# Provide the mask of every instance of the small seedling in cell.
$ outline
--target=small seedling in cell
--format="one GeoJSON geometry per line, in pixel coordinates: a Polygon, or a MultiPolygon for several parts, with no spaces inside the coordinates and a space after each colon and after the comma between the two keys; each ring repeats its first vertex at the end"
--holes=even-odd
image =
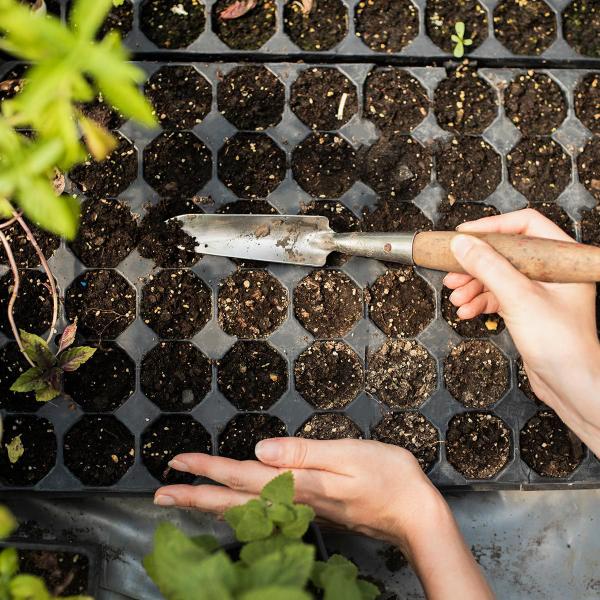
{"type": "Polygon", "coordinates": [[[455,33],[451,35],[451,39],[454,44],[453,52],[454,58],[463,58],[465,51],[465,46],[469,46],[473,44],[473,40],[465,37],[465,26],[464,22],[457,22],[455,25],[455,33]]]}

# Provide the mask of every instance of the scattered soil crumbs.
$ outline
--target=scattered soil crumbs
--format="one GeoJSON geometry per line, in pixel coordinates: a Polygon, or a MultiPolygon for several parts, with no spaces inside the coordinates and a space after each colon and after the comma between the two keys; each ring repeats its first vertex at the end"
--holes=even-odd
{"type": "Polygon", "coordinates": [[[323,198],[338,198],[351,188],[357,178],[357,170],[356,153],[354,149],[346,140],[339,136],[331,133],[314,133],[309,136],[294,149],[292,159],[292,170],[294,178],[304,190],[314,197],[323,198]]]}
{"type": "Polygon", "coordinates": [[[179,472],[170,468],[167,463],[180,453],[199,453],[210,454],[212,447],[210,435],[201,424],[188,415],[163,415],[144,431],[141,438],[141,450],[143,463],[153,476],[163,484],[191,484],[197,476],[192,474],[179,472]]]}
{"type": "Polygon", "coordinates": [[[314,271],[303,279],[294,290],[294,304],[296,317],[305,328],[317,338],[344,337],[361,317],[363,312],[363,299],[361,289],[344,273],[340,271],[323,269],[314,271]]]}
{"type": "Polygon", "coordinates": [[[100,92],[97,97],[91,102],[81,104],[80,107],[85,116],[93,120],[105,128],[112,131],[119,128],[124,124],[126,120],[124,116],[114,109],[106,101],[100,92]]]}
{"type": "Polygon", "coordinates": [[[367,373],[367,389],[391,408],[415,408],[421,405],[435,390],[437,386],[437,377],[436,364],[433,358],[419,343],[412,341],[395,340],[386,342],[374,353],[369,357],[367,373]]]}
{"type": "Polygon", "coordinates": [[[573,238],[576,236],[574,223],[564,209],[557,204],[552,202],[543,202],[541,203],[530,203],[529,207],[538,211],[552,221],[573,238]]]}
{"type": "MultiPolygon", "coordinates": [[[[37,268],[40,264],[39,257],[21,227],[18,223],[14,224],[2,230],[10,245],[18,268],[37,268]]],[[[45,257],[49,259],[60,245],[60,240],[57,236],[50,234],[27,222],[32,234],[45,257]]],[[[0,244],[0,263],[8,264],[7,258],[2,244],[0,244]]]]}
{"type": "Polygon", "coordinates": [[[84,364],[77,371],[65,374],[65,391],[85,412],[107,412],[115,410],[125,402],[135,391],[135,365],[132,359],[116,344],[103,344],[102,346],[98,346],[93,358],[84,364]]]}
{"type": "Polygon", "coordinates": [[[143,168],[144,179],[160,194],[166,196],[179,195],[190,198],[200,190],[209,180],[212,174],[212,160],[211,151],[191,132],[163,132],[145,147],[143,154],[144,163],[143,168]]]}
{"type": "Polygon", "coordinates": [[[600,5],[597,0],[573,0],[563,12],[563,27],[565,39],[577,52],[583,55],[595,57],[600,57],[600,41],[598,33],[600,30],[600,5]]]}
{"type": "Polygon", "coordinates": [[[362,39],[366,45],[376,52],[398,53],[418,35],[419,27],[418,10],[410,0],[360,0],[355,10],[356,35],[362,39]]]}
{"type": "Polygon", "coordinates": [[[308,14],[304,14],[300,3],[293,0],[288,0],[284,8],[284,31],[299,48],[306,51],[320,51],[329,50],[342,41],[347,34],[348,26],[348,16],[345,4],[340,0],[319,0],[312,8],[308,14]]]}
{"type": "Polygon", "coordinates": [[[452,291],[445,287],[442,290],[442,298],[441,309],[444,320],[461,336],[467,338],[482,338],[500,334],[505,328],[505,324],[503,319],[497,314],[483,314],[473,319],[463,320],[457,316],[457,308],[450,302],[449,297],[452,291]]]}
{"type": "Polygon", "coordinates": [[[242,338],[256,338],[268,336],[283,323],[287,316],[287,310],[289,301],[287,291],[274,277],[264,270],[238,270],[220,283],[218,298],[218,320],[225,333],[242,338]]]}
{"type": "Polygon", "coordinates": [[[140,29],[158,48],[184,48],[189,45],[204,31],[206,19],[204,6],[200,0],[147,0],[140,5],[140,29]]]}
{"type": "Polygon", "coordinates": [[[397,199],[379,200],[373,211],[368,207],[363,208],[363,220],[362,227],[364,231],[389,232],[418,231],[424,231],[431,230],[433,226],[432,222],[428,219],[416,205],[405,202],[399,202],[397,199]]]}
{"type": "Polygon", "coordinates": [[[359,358],[353,349],[343,342],[339,341],[316,341],[300,355],[296,361],[294,370],[296,389],[306,401],[316,408],[324,410],[345,408],[354,399],[363,388],[364,371],[359,358]]]}
{"type": "Polygon", "coordinates": [[[495,8],[493,18],[495,37],[514,54],[523,55],[540,55],[555,41],[557,25],[554,10],[543,0],[502,0],[495,8]]]}
{"type": "Polygon", "coordinates": [[[525,395],[529,399],[537,403],[542,404],[542,402],[533,391],[527,374],[524,367],[523,362],[520,356],[516,362],[517,379],[517,383],[518,387],[525,395]]]}
{"type": "Polygon", "coordinates": [[[600,137],[593,137],[587,143],[582,152],[577,159],[577,164],[580,181],[598,202],[600,199],[600,137]]]}
{"type": "Polygon", "coordinates": [[[284,358],[271,346],[265,342],[255,341],[237,341],[218,364],[218,385],[220,390],[238,409],[255,411],[268,409],[279,399],[286,390],[288,381],[287,364],[284,358]]]}
{"type": "Polygon", "coordinates": [[[581,463],[585,453],[584,446],[574,433],[565,425],[553,411],[541,411],[531,418],[520,433],[520,449],[521,457],[527,465],[539,474],[546,477],[568,477],[581,463]]]}
{"type": "Polygon", "coordinates": [[[392,573],[395,573],[405,567],[409,564],[407,560],[399,549],[392,545],[390,545],[378,551],[378,555],[384,559],[387,570],[392,573]]]}
{"type": "Polygon", "coordinates": [[[201,122],[207,116],[211,109],[212,99],[212,90],[210,84],[193,66],[164,66],[154,73],[145,84],[145,93],[154,108],[154,113],[162,127],[166,129],[190,129],[201,122]]]}
{"type": "Polygon", "coordinates": [[[83,163],[73,168],[69,175],[70,179],[88,196],[92,198],[116,197],[126,189],[137,178],[137,152],[133,144],[118,132],[114,134],[119,145],[102,161],[98,162],[90,158],[83,163]]]}
{"type": "Polygon", "coordinates": [[[589,73],[580,81],[574,91],[575,112],[580,121],[589,129],[594,133],[600,133],[600,96],[600,73],[589,73]]]}
{"type": "Polygon", "coordinates": [[[468,340],[454,347],[444,363],[444,378],[447,389],[456,399],[469,408],[483,408],[496,403],[506,392],[510,383],[509,364],[507,359],[498,348],[489,342],[477,340],[468,340]]]}
{"type": "Polygon", "coordinates": [[[307,439],[326,440],[351,439],[362,439],[363,435],[359,428],[351,419],[344,415],[339,413],[317,413],[300,426],[295,435],[299,437],[307,439]]]}
{"type": "Polygon", "coordinates": [[[449,196],[443,200],[438,209],[437,229],[446,231],[455,230],[458,225],[470,221],[499,214],[495,207],[483,204],[475,204],[459,202],[453,202],[449,196]]]}
{"type": "Polygon", "coordinates": [[[136,294],[134,288],[120,275],[115,271],[99,269],[87,271],[75,279],[67,291],[65,299],[65,307],[68,319],[72,321],[77,317],[79,333],[88,338],[95,339],[114,339],[124,331],[135,319],[136,311],[136,294]]]}
{"type": "Polygon", "coordinates": [[[583,243],[592,244],[596,246],[600,246],[600,206],[590,209],[583,209],[581,212],[581,219],[582,241],[583,243]]]}
{"type": "Polygon", "coordinates": [[[134,462],[135,450],[135,442],[134,437],[124,424],[111,415],[89,415],[81,418],[66,434],[64,440],[64,462],[67,467],[85,486],[111,486],[121,479],[134,462]]]}
{"type": "Polygon", "coordinates": [[[111,31],[118,31],[123,39],[131,30],[133,25],[133,3],[129,0],[125,0],[120,6],[112,6],[104,22],[100,28],[98,35],[99,38],[103,38],[111,31]]]}
{"type": "Polygon", "coordinates": [[[88,591],[89,570],[90,566],[87,556],[72,552],[63,552],[52,550],[19,549],[19,572],[43,578],[49,591],[53,597],[84,594],[88,591]]]}
{"type": "Polygon", "coordinates": [[[498,111],[496,93],[488,83],[478,76],[477,71],[472,69],[465,65],[461,65],[450,73],[447,78],[441,81],[434,93],[434,111],[439,125],[446,130],[469,134],[482,133],[495,119],[498,111]]]}
{"type": "Polygon", "coordinates": [[[452,418],[449,424],[446,436],[446,456],[451,465],[460,473],[467,478],[476,479],[488,479],[499,473],[509,460],[511,449],[511,440],[510,431],[506,424],[498,417],[485,413],[468,412],[457,415],[452,418]]]}
{"type": "Polygon", "coordinates": [[[0,348],[0,408],[14,412],[35,412],[45,404],[35,401],[35,392],[21,393],[9,391],[12,385],[21,374],[31,368],[17,346],[16,342],[11,342],[0,348]]]}
{"type": "Polygon", "coordinates": [[[188,342],[160,342],[143,359],[140,374],[140,382],[143,393],[164,412],[189,411],[205,398],[211,387],[212,374],[211,361],[195,346],[188,342]]]}
{"type": "Polygon", "coordinates": [[[555,200],[570,182],[571,174],[571,164],[570,159],[559,144],[550,138],[532,138],[524,137],[511,151],[507,156],[509,178],[513,186],[531,202],[546,202],[555,200]]]}
{"type": "Polygon", "coordinates": [[[212,301],[211,292],[203,280],[189,270],[164,270],[156,275],[150,275],[147,282],[142,291],[141,314],[143,321],[156,332],[160,337],[168,339],[186,339],[190,338],[203,328],[210,319],[212,310],[212,301]]]}
{"type": "Polygon", "coordinates": [[[35,484],[48,474],[55,464],[57,452],[57,444],[53,426],[48,420],[30,415],[23,415],[19,416],[9,415],[3,418],[3,428],[4,432],[0,454],[0,478],[7,484],[14,486],[30,486],[35,484]],[[19,435],[24,451],[22,455],[14,464],[9,459],[7,445],[11,444],[19,435]]]}
{"type": "Polygon", "coordinates": [[[380,329],[387,335],[395,337],[412,337],[418,335],[434,317],[435,307],[432,288],[410,266],[389,270],[378,278],[366,293],[369,306],[369,313],[371,318],[380,329]]]}
{"type": "Polygon", "coordinates": [[[279,418],[263,414],[241,414],[234,417],[225,427],[219,437],[219,455],[239,460],[255,460],[255,446],[259,441],[270,438],[287,436],[286,426],[279,418]]]}
{"type": "Polygon", "coordinates": [[[438,431],[427,419],[417,412],[409,412],[405,413],[388,413],[371,432],[371,438],[384,443],[396,445],[409,451],[416,457],[421,467],[425,471],[429,470],[438,457],[440,443],[438,431]]]}
{"type": "Polygon", "coordinates": [[[238,66],[225,75],[219,83],[217,91],[218,110],[239,130],[263,130],[276,125],[281,121],[285,103],[285,90],[283,84],[272,71],[263,66],[238,66]]]}
{"type": "Polygon", "coordinates": [[[277,3],[273,0],[258,0],[255,7],[239,18],[225,20],[220,17],[220,13],[231,4],[231,0],[219,0],[213,5],[212,14],[212,23],[213,29],[217,35],[229,48],[243,50],[256,50],[263,46],[274,34],[276,29],[277,3]]]}
{"type": "Polygon", "coordinates": [[[23,82],[26,77],[26,73],[29,65],[23,64],[19,64],[1,76],[0,80],[2,84],[2,89],[0,89],[0,102],[14,98],[23,88],[23,82]]]}

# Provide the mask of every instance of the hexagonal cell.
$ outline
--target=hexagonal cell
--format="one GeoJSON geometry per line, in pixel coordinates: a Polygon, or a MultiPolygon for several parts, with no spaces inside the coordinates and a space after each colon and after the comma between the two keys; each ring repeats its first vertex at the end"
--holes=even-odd
{"type": "Polygon", "coordinates": [[[314,67],[303,70],[291,86],[290,96],[290,108],[303,123],[314,130],[335,130],[340,128],[345,124],[358,112],[357,93],[356,88],[349,78],[335,68],[329,67],[314,67]]]}
{"type": "Polygon", "coordinates": [[[366,207],[363,210],[363,216],[362,229],[366,231],[389,232],[418,231],[424,231],[433,229],[433,224],[428,217],[424,215],[420,208],[411,203],[399,201],[395,198],[379,200],[374,208],[366,207]]]}
{"type": "Polygon", "coordinates": [[[438,217],[436,225],[437,229],[446,231],[455,230],[458,225],[485,217],[492,216],[499,214],[498,210],[494,206],[478,203],[479,204],[460,202],[456,202],[448,195],[442,202],[438,208],[438,217]]]}
{"type": "Polygon", "coordinates": [[[479,201],[483,200],[493,193],[501,181],[502,173],[501,158],[489,144],[481,138],[469,136],[456,136],[439,148],[436,161],[437,181],[447,190],[449,198],[458,199],[464,201],[479,201]]]}
{"type": "Polygon", "coordinates": [[[258,442],[272,437],[284,437],[288,435],[285,425],[279,418],[263,414],[239,414],[230,420],[219,435],[218,450],[219,455],[239,460],[256,460],[255,447],[258,442]]]}
{"type": "Polygon", "coordinates": [[[237,341],[218,363],[217,373],[219,389],[239,410],[265,410],[271,407],[286,391],[288,382],[287,363],[280,353],[267,343],[258,341],[237,341]]]}
{"type": "Polygon", "coordinates": [[[439,125],[446,130],[466,134],[480,134],[494,121],[498,113],[498,103],[496,93],[492,87],[485,80],[478,76],[477,71],[466,65],[462,65],[449,73],[448,77],[439,83],[434,94],[434,112],[439,125]]]}
{"type": "Polygon", "coordinates": [[[120,128],[125,123],[126,119],[122,114],[111,106],[105,99],[100,92],[92,101],[80,104],[80,108],[84,115],[96,122],[106,129],[113,130],[120,128]]]}
{"type": "Polygon", "coordinates": [[[112,415],[85,415],[69,429],[64,438],[64,464],[84,485],[96,487],[112,486],[120,480],[134,463],[135,451],[135,440],[133,435],[122,422],[112,415]]]}
{"type": "Polygon", "coordinates": [[[307,15],[304,11],[300,3],[289,0],[284,7],[284,31],[299,48],[305,51],[323,51],[331,49],[342,41],[347,34],[348,26],[348,17],[346,5],[340,0],[322,0],[313,6],[307,15]]]}
{"type": "Polygon", "coordinates": [[[169,339],[187,339],[192,337],[202,329],[211,318],[212,308],[212,298],[211,291],[203,280],[190,270],[162,270],[158,274],[149,276],[147,283],[143,286],[140,313],[143,321],[162,338],[169,339]]]}
{"type": "Polygon", "coordinates": [[[142,461],[152,476],[163,484],[190,484],[196,479],[195,475],[174,470],[168,466],[169,461],[179,454],[186,453],[199,453],[210,454],[212,449],[211,436],[202,425],[189,415],[162,415],[143,432],[141,438],[141,445],[142,461]]]}
{"type": "Polygon", "coordinates": [[[419,406],[432,395],[437,386],[437,372],[435,360],[417,341],[409,341],[396,340],[385,342],[379,349],[368,357],[367,372],[367,390],[375,395],[391,408],[415,408],[419,406]]]}
{"type": "Polygon", "coordinates": [[[238,66],[222,77],[217,89],[218,110],[239,130],[263,130],[276,125],[281,121],[285,103],[285,89],[283,84],[272,71],[263,66],[238,66]]]}
{"type": "Polygon", "coordinates": [[[526,371],[525,370],[522,358],[520,356],[516,362],[517,384],[518,388],[522,391],[527,398],[541,405],[544,404],[537,397],[532,388],[526,371]]]}
{"type": "Polygon", "coordinates": [[[140,7],[140,28],[147,38],[160,48],[174,49],[188,47],[204,31],[206,20],[204,4],[198,0],[180,0],[177,4],[172,0],[144,0],[140,7]]]}
{"type": "Polygon", "coordinates": [[[316,341],[299,355],[295,363],[294,372],[296,389],[306,401],[316,408],[323,410],[344,408],[363,390],[364,371],[357,353],[344,342],[338,341],[316,341]]]}
{"type": "Polygon", "coordinates": [[[600,112],[597,107],[600,105],[600,73],[587,73],[577,85],[574,91],[574,96],[575,112],[580,121],[593,133],[600,133],[600,112]]]}
{"type": "Polygon", "coordinates": [[[85,412],[112,412],[122,405],[135,391],[135,363],[119,345],[104,342],[100,344],[90,344],[98,349],[89,361],[80,366],[77,371],[65,374],[64,381],[65,391],[85,412]]]}
{"type": "Polygon", "coordinates": [[[555,14],[552,8],[543,0],[501,0],[494,10],[493,22],[495,35],[498,40],[514,54],[521,55],[540,55],[553,43],[556,38],[557,23],[555,14]]]}
{"type": "Polygon", "coordinates": [[[164,129],[190,129],[201,122],[210,113],[212,102],[212,89],[210,83],[192,66],[177,65],[173,66],[163,66],[150,77],[144,87],[145,93],[153,107],[153,111],[159,122],[164,129]]]}
{"type": "Polygon", "coordinates": [[[361,431],[355,423],[345,415],[340,413],[316,413],[299,427],[294,436],[307,439],[326,440],[353,439],[362,439],[363,435],[361,431]]]}
{"type": "Polygon", "coordinates": [[[167,196],[180,195],[189,198],[196,194],[209,180],[212,174],[212,153],[193,132],[179,132],[165,131],[157,137],[144,148],[143,157],[143,172],[144,178],[159,194],[167,196]]]}
{"type": "Polygon", "coordinates": [[[506,465],[510,458],[512,444],[510,430],[504,421],[498,417],[487,413],[469,412],[456,415],[450,420],[446,436],[446,456],[450,464],[467,479],[488,479],[498,474],[506,465]]]}
{"type": "Polygon", "coordinates": [[[553,202],[544,202],[540,203],[529,203],[529,207],[536,210],[559,226],[567,234],[574,238],[576,236],[574,223],[566,211],[557,204],[553,202]]]}
{"type": "Polygon", "coordinates": [[[467,338],[483,338],[496,335],[504,331],[505,327],[504,321],[497,313],[489,314],[482,314],[472,319],[460,319],[457,314],[457,308],[450,302],[449,297],[453,290],[443,287],[441,297],[441,310],[444,320],[461,336],[467,338]]]}
{"type": "Polygon", "coordinates": [[[577,159],[577,164],[580,181],[598,202],[600,199],[600,137],[593,137],[588,141],[583,150],[577,159]]]}
{"type": "Polygon", "coordinates": [[[133,144],[121,134],[117,132],[113,133],[118,143],[115,149],[101,162],[97,162],[90,157],[83,163],[74,167],[69,174],[70,179],[88,196],[92,198],[116,197],[130,186],[137,177],[137,151],[133,144]]]}
{"type": "Polygon", "coordinates": [[[370,48],[375,52],[398,53],[406,46],[418,35],[419,27],[418,10],[410,0],[372,0],[368,2],[359,2],[355,9],[355,17],[356,35],[370,48]]]}
{"type": "Polygon", "coordinates": [[[131,0],[125,0],[118,6],[112,6],[104,22],[100,28],[98,35],[101,38],[111,31],[117,31],[123,39],[131,31],[133,24],[133,5],[131,0]]]}
{"type": "Polygon", "coordinates": [[[367,296],[370,317],[373,321],[386,335],[394,337],[413,337],[419,334],[435,316],[435,307],[433,290],[424,279],[420,277],[411,266],[389,270],[378,278],[371,286],[367,296]]]}
{"type": "Polygon", "coordinates": [[[83,336],[93,339],[113,339],[120,335],[133,321],[136,315],[136,292],[129,282],[121,276],[118,272],[104,269],[96,269],[87,271],[77,277],[67,290],[65,296],[65,308],[68,320],[78,319],[78,330],[83,336]]]}
{"type": "Polygon", "coordinates": [[[479,340],[467,340],[454,347],[444,362],[444,381],[449,392],[460,402],[465,406],[471,408],[483,408],[493,405],[502,398],[509,388],[510,382],[509,362],[502,352],[490,342],[479,340]]]}
{"type": "Polygon", "coordinates": [[[600,206],[589,209],[583,209],[581,212],[581,219],[582,241],[583,243],[592,244],[596,246],[600,246],[600,206]]]}
{"type": "MultiPolygon", "coordinates": [[[[16,264],[19,269],[30,268],[34,268],[40,265],[40,261],[35,249],[28,240],[26,234],[18,223],[14,224],[2,230],[10,245],[16,264]]],[[[52,256],[60,244],[60,238],[54,235],[48,233],[27,222],[29,228],[42,252],[47,259],[52,256]]],[[[0,245],[0,263],[8,264],[8,262],[3,245],[0,245]]]]}
{"type": "Polygon", "coordinates": [[[574,0],[563,10],[563,30],[566,41],[580,54],[587,56],[600,57],[600,42],[598,38],[598,33],[600,30],[600,5],[597,0],[574,0]]]}
{"type": "Polygon", "coordinates": [[[212,9],[212,27],[217,36],[230,48],[241,50],[259,50],[275,33],[277,25],[277,3],[273,0],[257,0],[255,6],[241,16],[232,18],[227,16],[226,9],[233,5],[232,0],[217,0],[212,9]]]}
{"type": "Polygon", "coordinates": [[[20,375],[29,369],[30,366],[19,349],[16,342],[11,342],[0,348],[0,408],[13,412],[35,412],[44,405],[36,401],[34,392],[20,393],[10,391],[10,388],[20,375]]]}
{"type": "Polygon", "coordinates": [[[525,425],[520,434],[520,452],[522,460],[537,473],[545,477],[557,478],[568,477],[581,463],[585,455],[585,447],[572,431],[565,425],[553,411],[543,410],[534,415],[525,425]]]}
{"type": "Polygon", "coordinates": [[[304,327],[317,338],[342,337],[348,334],[361,317],[363,312],[363,299],[362,290],[342,271],[321,269],[314,271],[301,280],[294,291],[294,310],[296,317],[304,327]]]}
{"type": "Polygon", "coordinates": [[[242,338],[258,338],[267,336],[274,332],[283,322],[286,318],[289,301],[287,291],[278,280],[264,270],[239,270],[220,282],[218,296],[218,320],[225,333],[242,338]]]}
{"type": "Polygon", "coordinates": [[[30,415],[7,415],[3,420],[3,444],[8,446],[18,437],[24,449],[22,456],[15,462],[10,461],[8,452],[4,451],[0,453],[0,477],[6,484],[14,486],[33,486],[46,476],[54,466],[57,454],[57,443],[53,425],[46,419],[30,415]]]}
{"type": "Polygon", "coordinates": [[[571,162],[569,157],[560,145],[550,138],[533,138],[523,137],[507,156],[509,178],[512,185],[531,202],[548,202],[556,199],[567,186],[571,178],[571,162]]]}
{"type": "Polygon", "coordinates": [[[422,469],[427,472],[438,458],[440,442],[438,431],[425,417],[416,412],[407,412],[405,413],[390,413],[384,416],[375,428],[371,432],[371,438],[384,443],[398,446],[411,452],[418,461],[422,469]]]}

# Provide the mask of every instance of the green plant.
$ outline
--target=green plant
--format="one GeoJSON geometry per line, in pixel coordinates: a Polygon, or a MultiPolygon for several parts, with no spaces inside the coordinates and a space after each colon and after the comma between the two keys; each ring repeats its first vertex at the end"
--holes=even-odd
{"type": "Polygon", "coordinates": [[[465,23],[460,21],[455,24],[455,33],[451,35],[451,39],[454,44],[453,53],[454,57],[459,58],[463,58],[465,51],[465,46],[469,46],[473,44],[473,40],[469,38],[465,38],[465,23]]]}
{"type": "Polygon", "coordinates": [[[233,559],[212,536],[188,537],[172,524],[164,523],[158,527],[155,536],[153,553],[144,559],[144,567],[167,600],[308,600],[313,597],[308,589],[322,590],[324,600],[374,600],[379,594],[377,586],[358,578],[358,568],[343,556],[335,555],[325,562],[315,560],[315,546],[305,543],[303,539],[315,514],[309,506],[293,503],[294,485],[292,473],[288,472],[275,478],[264,487],[259,498],[228,510],[225,514],[226,521],[234,530],[237,540],[242,543],[238,561],[233,559]]]}

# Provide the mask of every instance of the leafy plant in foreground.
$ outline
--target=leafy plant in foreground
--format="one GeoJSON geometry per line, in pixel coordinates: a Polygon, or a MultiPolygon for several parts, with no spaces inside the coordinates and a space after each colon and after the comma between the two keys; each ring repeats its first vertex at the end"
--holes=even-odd
{"type": "Polygon", "coordinates": [[[465,38],[465,23],[460,21],[455,24],[455,34],[451,34],[451,39],[454,44],[453,53],[454,57],[459,58],[463,58],[465,50],[465,46],[469,46],[473,44],[473,40],[469,38],[465,38]]]}

